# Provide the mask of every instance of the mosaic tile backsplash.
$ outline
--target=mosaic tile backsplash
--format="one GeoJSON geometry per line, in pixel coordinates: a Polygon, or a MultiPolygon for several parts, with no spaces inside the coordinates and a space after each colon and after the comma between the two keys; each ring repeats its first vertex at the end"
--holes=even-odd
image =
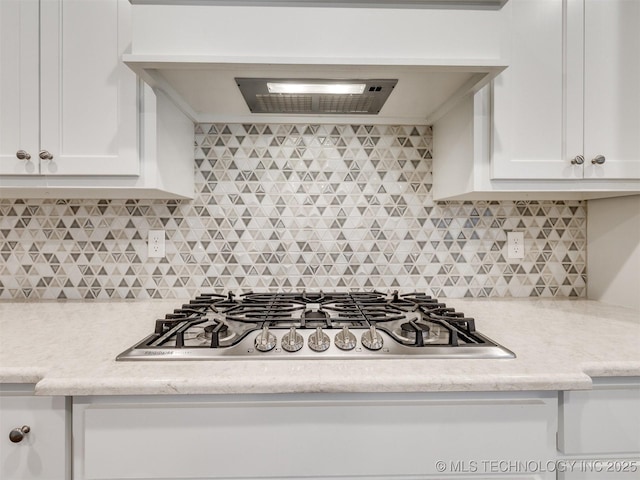
{"type": "Polygon", "coordinates": [[[205,291],[323,290],[376,289],[381,290],[426,291],[438,297],[561,296],[585,296],[586,273],[586,205],[581,202],[553,201],[434,203],[431,193],[432,140],[430,127],[412,126],[241,124],[198,124],[195,128],[195,201],[105,200],[0,200],[0,299],[186,298],[205,291]],[[166,230],[166,258],[147,258],[147,235],[149,230],[166,230]],[[524,260],[506,259],[506,239],[508,231],[523,231],[526,253],[524,260]]]}

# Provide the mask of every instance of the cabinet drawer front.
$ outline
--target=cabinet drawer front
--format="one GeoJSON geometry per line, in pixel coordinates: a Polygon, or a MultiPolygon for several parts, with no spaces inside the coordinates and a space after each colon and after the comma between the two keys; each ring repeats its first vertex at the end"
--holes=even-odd
{"type": "Polygon", "coordinates": [[[558,447],[564,454],[597,454],[640,453],[640,385],[617,388],[606,388],[588,391],[564,392],[561,396],[559,423],[559,438],[558,447]]]}
{"type": "Polygon", "coordinates": [[[471,461],[498,458],[550,458],[549,445],[553,448],[555,401],[534,399],[498,402],[449,401],[445,402],[310,402],[208,403],[96,404],[83,407],[74,405],[76,450],[75,472],[83,479],[104,479],[261,478],[336,477],[359,476],[380,478],[385,476],[438,474],[436,461],[445,461],[450,472],[452,463],[462,468],[471,461]]]}

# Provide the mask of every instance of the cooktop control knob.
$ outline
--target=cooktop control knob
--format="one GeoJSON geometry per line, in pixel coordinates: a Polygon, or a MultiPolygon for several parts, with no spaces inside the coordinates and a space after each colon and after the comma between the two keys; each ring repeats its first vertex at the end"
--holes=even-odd
{"type": "Polygon", "coordinates": [[[342,330],[335,336],[335,345],[340,349],[346,351],[354,349],[357,343],[355,335],[349,331],[348,327],[344,326],[342,330]]]}
{"type": "Polygon", "coordinates": [[[317,327],[314,333],[310,334],[308,341],[309,347],[313,350],[317,352],[322,352],[328,349],[330,345],[330,340],[327,334],[323,332],[321,327],[317,327]]]}
{"type": "Polygon", "coordinates": [[[288,333],[283,336],[282,341],[282,348],[286,351],[291,352],[295,352],[301,349],[303,345],[304,341],[302,335],[296,332],[296,327],[291,327],[288,333]]]}
{"type": "Polygon", "coordinates": [[[256,337],[255,342],[255,348],[262,352],[266,352],[272,350],[276,345],[276,338],[269,330],[267,326],[264,326],[260,334],[256,337]]]}
{"type": "Polygon", "coordinates": [[[377,331],[375,325],[372,325],[369,330],[363,333],[362,338],[362,343],[367,349],[372,350],[380,350],[383,345],[383,339],[381,335],[377,331]]]}

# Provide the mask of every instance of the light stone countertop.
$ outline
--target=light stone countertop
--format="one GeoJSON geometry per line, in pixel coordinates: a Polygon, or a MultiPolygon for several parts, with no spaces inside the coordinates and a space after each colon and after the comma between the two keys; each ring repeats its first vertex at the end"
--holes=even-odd
{"type": "Polygon", "coordinates": [[[566,390],[591,388],[592,377],[615,376],[640,376],[640,312],[581,299],[442,299],[447,305],[474,318],[479,331],[516,353],[517,359],[464,359],[284,360],[232,360],[115,362],[115,356],[152,332],[156,319],[182,304],[182,300],[122,301],[0,302],[0,383],[34,383],[37,395],[224,394],[315,392],[411,392],[466,391],[566,390]]]}

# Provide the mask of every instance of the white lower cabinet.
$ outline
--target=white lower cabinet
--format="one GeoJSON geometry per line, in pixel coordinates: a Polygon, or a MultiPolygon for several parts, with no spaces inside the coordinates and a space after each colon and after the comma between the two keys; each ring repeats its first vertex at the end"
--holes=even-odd
{"type": "Polygon", "coordinates": [[[67,408],[69,403],[65,397],[32,396],[33,389],[22,386],[2,385],[0,391],[0,480],[71,480],[70,443],[70,415],[67,408]],[[10,435],[13,430],[13,435],[15,442],[11,441],[10,435]]]}
{"type": "Polygon", "coordinates": [[[0,398],[0,480],[119,480],[308,479],[345,480],[349,479],[552,480],[628,480],[640,477],[640,377],[595,379],[593,390],[558,392],[494,392],[383,394],[335,394],[116,396],[74,397],[72,402],[64,397],[32,396],[33,387],[1,386],[0,398]],[[10,432],[28,425],[29,430],[18,443],[10,442],[10,432]]]}
{"type": "Polygon", "coordinates": [[[155,479],[226,479],[273,478],[355,479],[370,478],[385,479],[412,478],[555,479],[555,472],[540,471],[539,464],[554,457],[557,408],[557,393],[516,393],[403,394],[303,394],[236,396],[191,396],[75,397],[73,408],[74,456],[74,480],[155,479]],[[528,461],[531,472],[521,470],[528,461]]]}
{"type": "Polygon", "coordinates": [[[594,379],[594,389],[586,391],[573,391],[561,392],[559,398],[558,441],[559,458],[566,467],[558,475],[558,480],[626,480],[640,478],[640,377],[620,378],[594,379]]]}

